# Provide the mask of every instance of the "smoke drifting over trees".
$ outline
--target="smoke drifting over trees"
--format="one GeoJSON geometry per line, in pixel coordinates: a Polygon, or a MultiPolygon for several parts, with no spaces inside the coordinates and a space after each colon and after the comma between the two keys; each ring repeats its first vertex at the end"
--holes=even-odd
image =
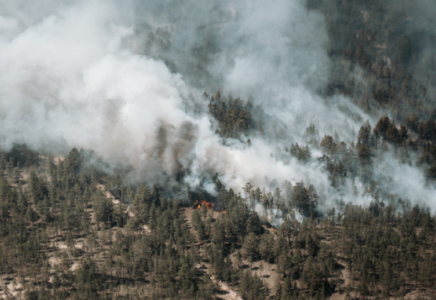
{"type": "Polygon", "coordinates": [[[435,298],[436,151],[435,36],[434,5],[433,1],[352,0],[216,0],[206,1],[184,0],[34,0],[0,1],[0,298],[13,299],[324,299],[435,298]]]}
{"type": "Polygon", "coordinates": [[[402,197],[435,208],[431,200],[434,191],[427,181],[425,167],[417,167],[415,162],[420,150],[410,151],[404,131],[417,129],[401,127],[404,135],[395,140],[397,132],[372,131],[384,110],[375,104],[370,114],[365,106],[379,99],[383,88],[378,89],[363,102],[355,101],[362,96],[349,89],[345,93],[331,88],[342,84],[337,76],[338,65],[354,64],[354,56],[359,60],[352,74],[357,86],[365,86],[366,80],[356,78],[364,52],[372,69],[370,50],[342,44],[335,46],[332,18],[325,14],[331,7],[312,1],[277,1],[272,5],[263,1],[210,1],[206,3],[195,1],[128,1],[121,4],[113,1],[74,1],[70,2],[38,1],[39,5],[33,7],[20,2],[3,1],[0,23],[0,61],[3,71],[0,76],[1,146],[8,149],[15,143],[26,143],[30,148],[55,154],[64,153],[73,147],[94,150],[106,163],[105,168],[134,166],[126,176],[126,180],[161,185],[181,196],[181,187],[188,183],[191,188],[200,187],[215,196],[217,192],[213,178],[217,173],[223,185],[241,192],[247,181],[257,187],[273,190],[287,182],[313,185],[320,198],[318,202],[320,211],[342,201],[367,204],[374,200],[384,200],[402,197]],[[353,55],[340,59],[341,48],[353,55]],[[362,136],[362,128],[368,128],[366,138],[362,136]],[[330,146],[325,146],[326,137],[330,138],[330,146]],[[234,115],[238,109],[245,115],[234,115]]]}

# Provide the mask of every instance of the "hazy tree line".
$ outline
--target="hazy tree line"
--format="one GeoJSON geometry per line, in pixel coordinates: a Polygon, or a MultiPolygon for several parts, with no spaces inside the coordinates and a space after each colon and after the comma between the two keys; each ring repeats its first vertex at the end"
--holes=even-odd
{"type": "Polygon", "coordinates": [[[431,24],[425,25],[425,1],[417,3],[387,0],[377,1],[365,1],[335,0],[331,1],[311,0],[307,2],[308,8],[321,12],[325,19],[329,36],[329,47],[328,52],[332,62],[332,71],[329,84],[325,92],[329,95],[339,92],[349,96],[357,104],[368,112],[375,111],[381,108],[385,109],[392,113],[395,118],[404,122],[412,111],[420,117],[426,119],[434,119],[436,110],[436,100],[434,90],[434,78],[433,74],[435,59],[432,49],[435,34],[431,24]]]}
{"type": "MultiPolygon", "coordinates": [[[[305,144],[293,143],[284,147],[285,152],[296,159],[301,163],[317,160],[323,164],[330,175],[332,186],[340,189],[347,178],[354,180],[358,177],[363,180],[364,184],[378,184],[373,178],[373,161],[387,153],[392,154],[401,163],[420,167],[430,183],[436,179],[436,125],[434,120],[422,120],[415,114],[410,114],[403,123],[397,123],[386,115],[382,116],[372,129],[368,121],[363,123],[356,136],[355,142],[348,144],[340,140],[337,135],[326,135],[320,139],[318,129],[313,125],[308,126],[303,134],[305,144]],[[312,148],[323,150],[323,156],[316,158],[312,157],[312,148]]],[[[216,133],[225,138],[239,138],[257,133],[268,137],[268,133],[263,131],[262,121],[258,119],[255,110],[249,101],[224,97],[219,92],[214,96],[210,97],[209,113],[217,123],[216,133]]],[[[246,143],[250,144],[249,138],[246,143]]]]}
{"type": "MultiPolygon", "coordinates": [[[[216,129],[216,133],[225,138],[238,138],[242,135],[247,135],[254,127],[254,120],[251,115],[253,107],[250,101],[245,102],[238,98],[233,99],[231,95],[227,97],[223,97],[219,91],[215,95],[210,97],[210,102],[208,105],[208,111],[210,115],[218,121],[218,128],[216,129]]],[[[209,97],[206,93],[205,92],[205,97],[209,97]]]]}

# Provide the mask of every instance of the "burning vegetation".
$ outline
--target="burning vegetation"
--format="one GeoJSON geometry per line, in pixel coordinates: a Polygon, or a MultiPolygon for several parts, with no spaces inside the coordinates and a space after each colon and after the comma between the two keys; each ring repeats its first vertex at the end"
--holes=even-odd
{"type": "Polygon", "coordinates": [[[194,204],[194,208],[195,207],[198,209],[196,210],[200,210],[202,206],[206,207],[207,210],[209,210],[213,209],[214,211],[221,212],[225,214],[227,212],[224,210],[221,211],[215,208],[215,204],[206,200],[202,200],[200,201],[196,200],[194,204]]]}
{"type": "Polygon", "coordinates": [[[215,205],[214,203],[209,202],[206,200],[202,200],[200,201],[196,200],[195,203],[195,205],[199,211],[201,208],[201,206],[205,206],[207,210],[213,209],[215,205]]]}

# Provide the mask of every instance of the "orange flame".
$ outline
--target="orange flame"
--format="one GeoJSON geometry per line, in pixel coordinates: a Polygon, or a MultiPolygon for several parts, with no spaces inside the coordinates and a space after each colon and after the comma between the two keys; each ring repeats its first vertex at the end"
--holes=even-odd
{"type": "Polygon", "coordinates": [[[201,209],[201,206],[206,206],[207,210],[213,209],[215,205],[214,204],[214,203],[209,202],[205,200],[200,201],[200,203],[197,199],[195,203],[196,204],[198,204],[197,208],[198,210],[201,209]]]}
{"type": "Polygon", "coordinates": [[[222,213],[226,214],[226,210],[223,210],[222,213]]]}

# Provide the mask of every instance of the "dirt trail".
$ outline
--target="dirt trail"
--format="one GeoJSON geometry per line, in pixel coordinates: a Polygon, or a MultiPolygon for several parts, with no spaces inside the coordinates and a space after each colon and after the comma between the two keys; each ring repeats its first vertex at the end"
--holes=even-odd
{"type": "MultiPolygon", "coordinates": [[[[113,205],[120,205],[120,201],[115,198],[109,191],[106,191],[105,186],[101,184],[97,184],[96,187],[98,189],[102,191],[106,197],[112,201],[113,205]]],[[[134,215],[131,211],[129,207],[127,207],[126,210],[127,214],[131,217],[134,217],[134,215]]],[[[149,229],[148,225],[144,225],[142,226],[145,232],[150,233],[150,229],[149,229]]]]}
{"type": "Polygon", "coordinates": [[[101,184],[97,184],[96,187],[98,189],[102,191],[106,197],[107,198],[111,200],[114,205],[117,205],[121,202],[115,198],[109,191],[106,191],[105,186],[101,184]]]}
{"type": "MultiPolygon", "coordinates": [[[[226,292],[226,294],[220,295],[218,299],[229,300],[243,300],[234,289],[226,283],[216,279],[214,275],[212,275],[211,271],[211,267],[209,263],[203,261],[196,267],[199,269],[206,272],[210,277],[211,280],[218,284],[222,291],[226,292]]],[[[190,228],[192,234],[196,237],[196,233],[192,225],[192,213],[196,210],[192,208],[183,208],[183,212],[190,228]]],[[[200,257],[203,257],[203,245],[204,244],[200,243],[200,257]]],[[[215,211],[212,211],[214,218],[218,217],[220,213],[215,211]]]]}

